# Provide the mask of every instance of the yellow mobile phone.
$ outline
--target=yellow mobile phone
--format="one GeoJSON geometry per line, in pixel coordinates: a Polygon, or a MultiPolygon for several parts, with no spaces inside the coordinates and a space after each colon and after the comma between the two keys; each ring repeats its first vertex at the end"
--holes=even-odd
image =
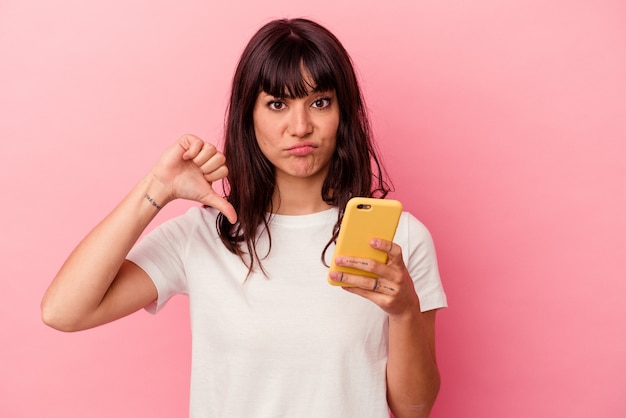
{"type": "MultiPolygon", "coordinates": [[[[330,271],[339,271],[376,278],[374,274],[347,267],[340,267],[335,264],[335,256],[347,256],[372,259],[381,263],[387,263],[387,253],[370,247],[371,238],[380,238],[392,241],[394,237],[402,211],[402,204],[397,200],[356,197],[349,200],[346,206],[330,267],[330,271]]],[[[328,281],[331,285],[346,286],[346,284],[332,280],[328,275],[328,281]]]]}

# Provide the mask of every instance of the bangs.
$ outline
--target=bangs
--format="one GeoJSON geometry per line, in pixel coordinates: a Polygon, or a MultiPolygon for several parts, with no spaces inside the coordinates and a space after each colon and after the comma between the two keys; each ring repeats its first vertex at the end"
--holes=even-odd
{"type": "Polygon", "coordinates": [[[281,98],[286,97],[301,98],[307,96],[312,89],[314,92],[336,90],[337,84],[334,76],[337,72],[332,69],[331,61],[317,48],[292,34],[274,45],[269,51],[263,62],[259,76],[259,89],[273,96],[281,98]]]}

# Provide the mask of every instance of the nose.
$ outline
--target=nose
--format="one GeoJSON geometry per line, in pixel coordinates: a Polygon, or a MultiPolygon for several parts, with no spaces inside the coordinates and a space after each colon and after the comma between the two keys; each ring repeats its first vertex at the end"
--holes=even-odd
{"type": "Polygon", "coordinates": [[[304,106],[297,106],[292,109],[289,125],[289,134],[293,136],[304,137],[312,132],[313,129],[311,121],[310,116],[307,110],[304,106]]]}

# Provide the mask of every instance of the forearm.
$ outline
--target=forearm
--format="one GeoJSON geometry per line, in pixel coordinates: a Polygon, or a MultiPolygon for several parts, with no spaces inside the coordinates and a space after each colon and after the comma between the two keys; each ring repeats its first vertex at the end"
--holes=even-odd
{"type": "Polygon", "coordinates": [[[435,312],[420,313],[418,306],[401,316],[389,316],[389,349],[387,369],[387,396],[390,407],[396,418],[415,417],[428,417],[438,393],[440,380],[434,350],[434,320],[435,312]]]}
{"type": "Polygon", "coordinates": [[[140,181],[114,210],[83,239],[71,254],[63,265],[46,292],[42,301],[42,315],[45,322],[57,328],[72,329],[76,323],[83,320],[96,310],[109,289],[128,253],[146,227],[158,212],[158,208],[154,204],[161,206],[166,204],[167,194],[162,185],[149,174],[140,181]],[[151,201],[145,196],[150,196],[151,201]]]}

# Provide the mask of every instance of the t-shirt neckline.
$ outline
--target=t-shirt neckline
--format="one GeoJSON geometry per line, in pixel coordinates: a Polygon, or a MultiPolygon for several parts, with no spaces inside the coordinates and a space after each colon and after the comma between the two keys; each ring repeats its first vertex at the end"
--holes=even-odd
{"type": "Polygon", "coordinates": [[[272,224],[289,226],[294,225],[302,226],[303,225],[311,226],[316,225],[325,225],[330,223],[334,224],[337,219],[337,208],[331,208],[322,211],[309,214],[299,215],[270,214],[270,223],[272,224]]]}

